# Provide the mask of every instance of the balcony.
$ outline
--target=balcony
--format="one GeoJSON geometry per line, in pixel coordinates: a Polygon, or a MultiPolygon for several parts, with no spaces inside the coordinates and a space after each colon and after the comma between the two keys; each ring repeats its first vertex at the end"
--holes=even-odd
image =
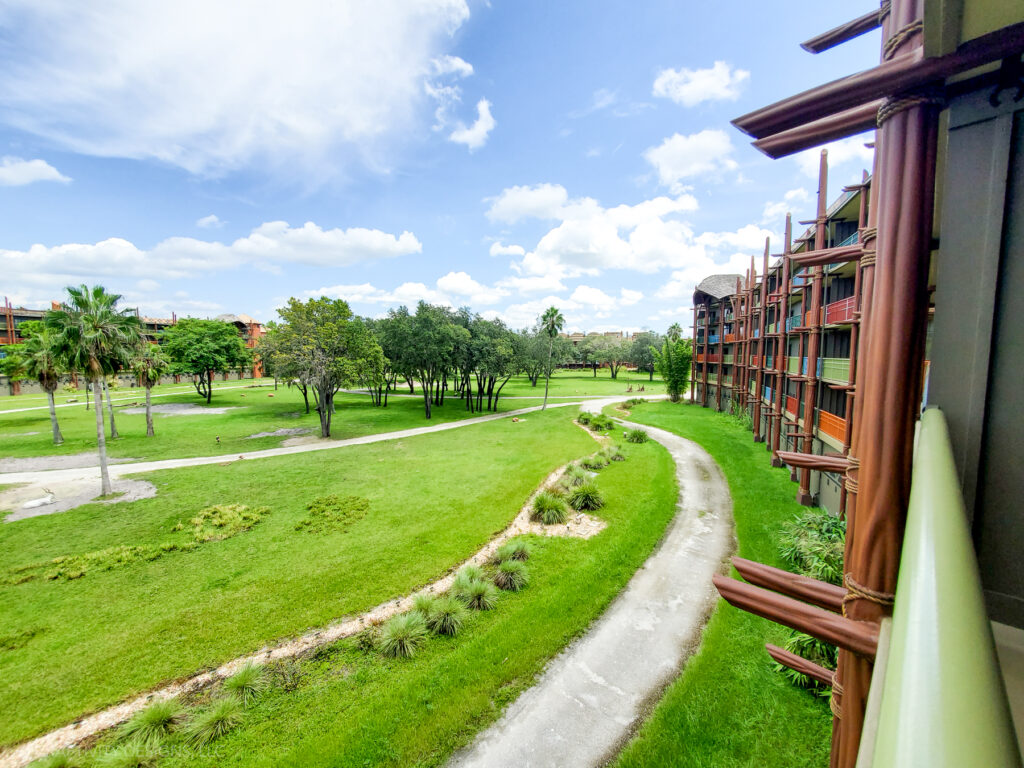
{"type": "Polygon", "coordinates": [[[854,244],[858,242],[859,232],[855,231],[842,241],[835,245],[834,247],[842,247],[854,244]]]}
{"type": "Polygon", "coordinates": [[[789,413],[795,418],[797,416],[799,404],[797,399],[792,396],[786,396],[785,410],[789,413]]]}
{"type": "Polygon", "coordinates": [[[823,380],[836,383],[845,384],[849,384],[849,370],[850,360],[847,358],[819,358],[817,369],[817,376],[823,380]]]}
{"type": "Polygon", "coordinates": [[[840,417],[823,410],[819,410],[818,415],[818,430],[823,433],[842,443],[845,439],[846,425],[846,420],[840,417]]]}
{"type": "Polygon", "coordinates": [[[815,320],[813,311],[809,311],[805,313],[804,318],[804,327],[808,327],[819,324],[824,315],[824,310],[819,310],[820,315],[818,321],[815,320]]]}
{"type": "Polygon", "coordinates": [[[807,375],[807,357],[787,357],[787,373],[791,375],[807,375]]]}
{"type": "Polygon", "coordinates": [[[826,324],[839,324],[852,322],[856,308],[856,303],[854,297],[849,297],[829,304],[825,307],[824,314],[824,320],[826,324]]]}
{"type": "Polygon", "coordinates": [[[763,397],[766,401],[773,402],[773,391],[770,387],[764,386],[763,397]]]}
{"type": "Polygon", "coordinates": [[[734,361],[734,356],[731,354],[727,354],[722,356],[722,363],[725,364],[732,365],[734,361]]]}
{"type": "Polygon", "coordinates": [[[721,382],[723,386],[731,386],[732,384],[732,377],[730,376],[723,376],[721,382]]]}
{"type": "Polygon", "coordinates": [[[736,333],[726,333],[725,336],[725,343],[732,343],[736,341],[736,333]]]}
{"type": "Polygon", "coordinates": [[[772,370],[774,366],[774,356],[766,355],[764,358],[764,366],[765,370],[772,370]]]}
{"type": "Polygon", "coordinates": [[[787,317],[786,322],[786,330],[787,332],[791,331],[798,326],[802,316],[795,316],[787,317]]]}
{"type": "Polygon", "coordinates": [[[710,335],[708,338],[708,342],[711,344],[716,344],[720,343],[720,338],[717,334],[715,335],[710,335]]]}
{"type": "Polygon", "coordinates": [[[750,366],[754,367],[758,367],[760,364],[760,355],[751,355],[749,362],[750,366]]]}

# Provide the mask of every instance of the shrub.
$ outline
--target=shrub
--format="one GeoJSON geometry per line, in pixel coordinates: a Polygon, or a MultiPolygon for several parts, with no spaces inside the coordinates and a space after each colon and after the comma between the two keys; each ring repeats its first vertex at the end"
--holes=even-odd
{"type": "Polygon", "coordinates": [[[303,674],[301,666],[294,659],[281,659],[283,660],[267,663],[267,671],[274,685],[286,692],[290,692],[296,690],[301,682],[303,674]]]}
{"type": "Polygon", "coordinates": [[[604,505],[604,500],[597,486],[593,483],[589,482],[574,488],[569,495],[569,503],[575,510],[596,510],[600,508],[604,505]]]}
{"type": "Polygon", "coordinates": [[[615,425],[612,419],[602,414],[598,414],[593,417],[590,423],[590,429],[596,432],[611,430],[615,425]]]}
{"type": "Polygon", "coordinates": [[[625,404],[630,407],[631,407],[648,402],[643,398],[635,397],[627,400],[625,404]]]}
{"type": "Polygon", "coordinates": [[[30,763],[29,768],[80,768],[83,764],[82,755],[78,750],[72,749],[63,749],[50,754],[30,763]]]}
{"type": "MultiPolygon", "coordinates": [[[[587,470],[596,471],[602,469],[609,463],[600,453],[585,458],[580,461],[580,466],[587,470]]],[[[590,480],[589,476],[586,476],[585,482],[590,480]]]]}
{"type": "Polygon", "coordinates": [[[648,433],[645,430],[637,428],[628,430],[624,439],[631,443],[646,443],[649,439],[648,433]]]}
{"type": "Polygon", "coordinates": [[[433,595],[420,593],[414,596],[413,601],[413,611],[419,613],[426,618],[433,612],[437,598],[433,595]]]}
{"type": "Polygon", "coordinates": [[[599,454],[606,462],[617,461],[624,461],[625,457],[618,445],[613,444],[603,447],[599,453],[599,454]]]}
{"type": "Polygon", "coordinates": [[[464,566],[457,574],[452,587],[457,591],[464,585],[476,581],[484,580],[484,572],[478,565],[471,563],[464,566]]]}
{"type": "Polygon", "coordinates": [[[380,650],[386,656],[394,658],[407,658],[412,657],[427,638],[427,630],[424,618],[419,612],[411,612],[394,616],[381,627],[378,644],[380,650]]]}
{"type": "Polygon", "coordinates": [[[581,411],[577,417],[577,422],[582,425],[588,425],[591,421],[592,416],[589,412],[585,411],[581,411]]]}
{"type": "Polygon", "coordinates": [[[224,680],[223,687],[228,694],[234,697],[246,707],[252,704],[267,690],[268,682],[265,669],[261,666],[248,661],[235,673],[224,680]]]}
{"type": "Polygon", "coordinates": [[[92,764],[100,768],[148,768],[156,763],[158,755],[154,745],[144,742],[134,740],[97,754],[92,764]]]}
{"type": "Polygon", "coordinates": [[[468,607],[474,610],[491,610],[497,602],[498,593],[494,585],[487,581],[475,580],[463,585],[457,593],[457,597],[465,602],[468,607]]]}
{"type": "Polygon", "coordinates": [[[492,562],[499,563],[511,560],[522,561],[529,559],[532,549],[529,543],[523,540],[514,540],[507,542],[499,547],[492,558],[492,562]]]}
{"type": "Polygon", "coordinates": [[[519,561],[509,560],[498,565],[494,577],[494,582],[500,589],[510,591],[518,591],[525,587],[528,582],[528,572],[524,563],[519,561]]]}
{"type": "Polygon", "coordinates": [[[214,701],[210,706],[193,716],[186,729],[187,738],[195,746],[205,746],[225,735],[240,724],[244,718],[244,712],[241,703],[233,697],[226,697],[214,701]]]}
{"type": "Polygon", "coordinates": [[[582,464],[570,464],[567,468],[561,479],[560,483],[563,488],[570,488],[580,484],[589,480],[591,475],[580,465],[582,464]]]}
{"type": "MultiPolygon", "coordinates": [[[[836,669],[838,651],[836,647],[821,641],[809,635],[794,631],[785,644],[785,649],[830,670],[836,669]]],[[[781,664],[775,663],[774,667],[777,672],[781,672],[786,679],[793,685],[799,688],[807,689],[815,695],[824,697],[830,695],[831,688],[820,683],[816,680],[781,664]]]]}
{"type": "Polygon", "coordinates": [[[842,585],[846,522],[821,510],[804,513],[792,522],[784,526],[779,535],[780,555],[795,569],[802,574],[837,585],[842,585]]]}
{"type": "Polygon", "coordinates": [[[551,491],[542,491],[534,498],[532,517],[546,525],[561,524],[567,519],[568,513],[564,500],[551,491]]]}
{"type": "Polygon", "coordinates": [[[435,600],[431,611],[426,617],[427,627],[433,632],[440,635],[455,636],[461,629],[467,616],[467,609],[457,598],[446,596],[435,600]]]}
{"type": "Polygon", "coordinates": [[[138,712],[122,726],[121,732],[125,737],[139,741],[154,744],[170,734],[184,718],[184,711],[178,700],[171,698],[155,700],[144,709],[138,712]]]}
{"type": "Polygon", "coordinates": [[[319,533],[324,532],[345,531],[361,518],[368,512],[370,503],[368,499],[357,496],[348,496],[340,497],[333,494],[315,499],[307,505],[308,516],[295,525],[295,529],[319,533]]]}

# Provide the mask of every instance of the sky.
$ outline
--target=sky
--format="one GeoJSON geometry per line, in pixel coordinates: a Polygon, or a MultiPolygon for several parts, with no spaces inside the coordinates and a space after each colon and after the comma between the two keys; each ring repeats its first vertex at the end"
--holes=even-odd
{"type": "MultiPolygon", "coordinates": [[[[360,315],[377,316],[420,299],[473,310],[527,328],[548,305],[561,308],[570,331],[663,330],[674,322],[689,326],[693,288],[705,275],[743,271],[769,240],[779,252],[786,211],[805,221],[814,214],[818,150],[779,160],[765,158],[728,121],[781,98],[878,63],[878,31],[813,57],[798,42],[877,7],[877,3],[613,0],[293,0],[282,2],[0,0],[0,290],[15,306],[48,307],[70,285],[99,283],[151,317],[247,314],[268,322],[289,297],[341,297],[360,315]]],[[[872,165],[863,135],[830,145],[830,201],[872,165]]]]}

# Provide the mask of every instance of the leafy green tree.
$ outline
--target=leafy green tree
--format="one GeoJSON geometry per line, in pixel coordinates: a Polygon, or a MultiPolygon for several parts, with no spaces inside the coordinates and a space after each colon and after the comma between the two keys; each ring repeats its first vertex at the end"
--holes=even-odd
{"type": "Polygon", "coordinates": [[[303,302],[293,298],[277,312],[281,318],[280,333],[280,352],[287,360],[287,365],[299,373],[310,385],[316,398],[322,437],[330,438],[335,395],[340,389],[351,386],[360,380],[360,372],[366,368],[380,369],[384,366],[383,352],[369,328],[355,317],[345,301],[322,297],[303,302]]]}
{"type": "Polygon", "coordinates": [[[516,341],[518,352],[519,367],[521,372],[526,375],[532,387],[538,386],[539,378],[544,374],[547,360],[547,340],[542,335],[526,330],[522,330],[516,334],[516,341]]]}
{"type": "Polygon", "coordinates": [[[146,393],[146,415],[147,437],[155,436],[151,409],[151,393],[152,387],[158,384],[162,375],[168,370],[170,363],[165,354],[158,345],[143,341],[131,359],[131,369],[145,389],[146,393]]]}
{"type": "Polygon", "coordinates": [[[297,350],[288,346],[299,343],[299,339],[292,334],[285,334],[283,326],[271,320],[265,327],[265,334],[258,340],[257,353],[263,362],[264,370],[274,376],[275,382],[282,379],[290,389],[294,385],[303,395],[306,415],[310,413],[309,395],[310,387],[304,371],[298,367],[299,355],[297,350]]]}
{"type": "Polygon", "coordinates": [[[645,331],[635,335],[632,340],[629,355],[629,362],[637,367],[637,371],[647,371],[649,375],[649,380],[653,381],[653,376],[655,368],[655,359],[651,348],[661,348],[662,341],[658,334],[649,331],[645,331]]]}
{"type": "Polygon", "coordinates": [[[121,295],[107,293],[103,286],[68,288],[68,300],[60,309],[49,312],[45,318],[45,326],[54,333],[54,342],[59,357],[66,368],[83,372],[92,385],[96,407],[97,444],[101,473],[101,495],[108,495],[111,491],[107,460],[102,410],[101,383],[106,375],[118,369],[141,339],[141,324],[133,310],[116,308],[121,295]]]}
{"type": "Polygon", "coordinates": [[[598,362],[608,364],[610,371],[611,378],[616,379],[621,367],[629,360],[631,353],[631,345],[628,340],[618,337],[603,337],[603,341],[596,344],[593,353],[598,362]]]}
{"type": "Polygon", "coordinates": [[[688,339],[676,338],[666,338],[660,350],[652,347],[652,351],[659,373],[665,382],[671,402],[678,402],[686,389],[690,373],[692,357],[692,341],[688,339]]]}
{"type": "Polygon", "coordinates": [[[175,371],[193,376],[193,383],[198,394],[210,403],[212,396],[212,384],[214,372],[225,372],[234,368],[245,366],[251,362],[251,354],[240,337],[235,326],[227,322],[194,318],[184,318],[161,333],[161,344],[167,355],[174,364],[175,371]]]}
{"type": "Polygon", "coordinates": [[[444,393],[443,384],[447,372],[454,369],[457,361],[456,349],[469,340],[469,330],[456,324],[449,309],[420,301],[409,325],[409,362],[419,379],[423,392],[426,418],[431,419],[431,404],[442,405],[444,393]]]}
{"type": "Polygon", "coordinates": [[[39,321],[31,321],[20,324],[19,331],[24,339],[23,343],[9,348],[9,377],[35,379],[48,397],[49,408],[54,444],[59,445],[63,443],[55,408],[54,394],[60,383],[60,378],[64,370],[54,332],[39,321]]]}
{"type": "Polygon", "coordinates": [[[551,371],[551,365],[554,342],[564,327],[565,320],[558,307],[550,306],[543,314],[540,319],[540,330],[548,339],[548,364],[545,372],[546,376],[545,392],[542,410],[546,409],[551,371]]]}
{"type": "Polygon", "coordinates": [[[666,335],[669,339],[674,341],[680,339],[682,336],[682,329],[679,323],[673,323],[667,330],[666,335]]]}

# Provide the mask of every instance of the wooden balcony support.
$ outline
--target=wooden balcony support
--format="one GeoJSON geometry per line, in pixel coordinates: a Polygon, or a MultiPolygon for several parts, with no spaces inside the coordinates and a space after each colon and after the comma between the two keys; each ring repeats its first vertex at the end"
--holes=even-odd
{"type": "Polygon", "coordinates": [[[868,130],[876,126],[877,114],[884,101],[880,99],[862,105],[752,142],[754,146],[769,157],[776,159],[835,140],[845,138],[868,130]]]}
{"type": "Polygon", "coordinates": [[[735,607],[813,636],[869,660],[873,659],[877,648],[879,625],[873,622],[855,621],[798,600],[715,573],[713,583],[723,598],[735,607]]]}
{"type": "Polygon", "coordinates": [[[809,677],[824,685],[831,686],[833,681],[833,672],[796,654],[792,653],[772,644],[766,644],[766,649],[773,660],[780,664],[809,677]]]}
{"type": "Polygon", "coordinates": [[[864,256],[865,252],[862,244],[858,243],[849,245],[826,248],[788,255],[789,258],[799,266],[820,266],[857,260],[864,256]]]}
{"type": "Polygon", "coordinates": [[[753,561],[738,557],[732,557],[731,563],[744,579],[751,584],[768,589],[836,613],[841,613],[843,596],[847,593],[843,588],[821,581],[753,561]]]}
{"type": "Polygon", "coordinates": [[[877,28],[881,25],[880,14],[879,10],[872,10],[859,17],[809,39],[800,44],[801,48],[811,53],[816,54],[848,41],[877,28]]]}
{"type": "Polygon", "coordinates": [[[810,470],[845,474],[850,466],[850,459],[840,455],[821,455],[803,452],[787,451],[779,451],[778,455],[782,461],[792,467],[810,470]]]}

